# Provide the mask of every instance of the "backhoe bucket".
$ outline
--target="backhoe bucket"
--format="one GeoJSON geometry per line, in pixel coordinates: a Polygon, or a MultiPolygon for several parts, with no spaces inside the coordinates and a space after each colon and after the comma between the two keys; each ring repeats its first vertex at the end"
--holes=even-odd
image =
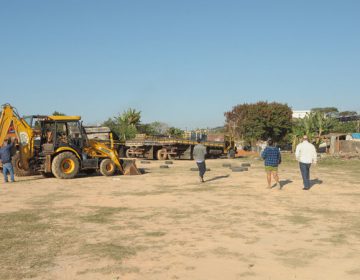
{"type": "Polygon", "coordinates": [[[136,165],[135,160],[132,159],[130,160],[127,159],[122,161],[123,171],[124,169],[124,174],[122,175],[140,175],[142,174],[140,170],[138,169],[136,165]]]}

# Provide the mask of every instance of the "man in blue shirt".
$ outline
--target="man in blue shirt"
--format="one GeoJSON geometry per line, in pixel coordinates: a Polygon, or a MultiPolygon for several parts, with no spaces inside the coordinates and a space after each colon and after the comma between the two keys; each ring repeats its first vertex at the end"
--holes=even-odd
{"type": "Polygon", "coordinates": [[[277,185],[279,185],[281,190],[281,186],[279,181],[278,170],[278,166],[281,162],[281,154],[279,148],[275,147],[273,142],[270,138],[268,141],[268,145],[264,150],[261,155],[261,156],[265,161],[265,168],[267,175],[268,188],[271,188],[271,179],[272,175],[275,180],[277,185]]]}
{"type": "Polygon", "coordinates": [[[10,144],[7,139],[6,141],[5,139],[3,146],[0,150],[0,159],[2,163],[3,167],[3,170],[4,180],[6,184],[8,182],[8,178],[7,173],[11,174],[10,175],[11,182],[13,182],[15,181],[14,176],[14,172],[13,167],[11,162],[12,158],[11,151],[13,147],[14,143],[14,140],[12,140],[10,144]]]}

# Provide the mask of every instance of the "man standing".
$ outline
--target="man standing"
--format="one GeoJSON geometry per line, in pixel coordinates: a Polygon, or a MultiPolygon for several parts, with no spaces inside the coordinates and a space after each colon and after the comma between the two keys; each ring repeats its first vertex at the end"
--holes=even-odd
{"type": "Polygon", "coordinates": [[[275,147],[272,138],[267,141],[268,145],[263,151],[260,156],[265,160],[265,170],[267,174],[267,176],[268,188],[272,188],[271,181],[272,175],[276,183],[277,186],[278,184],[281,190],[282,187],[279,180],[278,170],[278,166],[281,162],[281,155],[279,147],[275,147]]]}
{"type": "Polygon", "coordinates": [[[11,151],[13,147],[14,143],[14,139],[13,138],[9,144],[9,140],[5,140],[3,144],[3,146],[0,150],[0,159],[2,163],[3,167],[3,170],[4,180],[6,184],[8,182],[8,178],[7,173],[11,174],[10,175],[11,182],[13,182],[15,181],[14,176],[14,172],[13,167],[11,162],[12,158],[11,151]]]}
{"type": "Polygon", "coordinates": [[[310,168],[312,163],[315,164],[317,163],[317,153],[314,145],[308,142],[308,137],[304,134],[302,143],[298,144],[296,148],[296,157],[297,161],[299,161],[300,168],[303,180],[304,187],[303,190],[309,190],[311,186],[310,183],[310,168]]]}
{"type": "Polygon", "coordinates": [[[206,171],[205,157],[207,152],[206,153],[206,148],[205,146],[201,144],[201,140],[199,139],[197,140],[198,144],[194,147],[193,154],[194,160],[196,161],[199,171],[200,182],[205,182],[204,179],[204,175],[206,171]]]}

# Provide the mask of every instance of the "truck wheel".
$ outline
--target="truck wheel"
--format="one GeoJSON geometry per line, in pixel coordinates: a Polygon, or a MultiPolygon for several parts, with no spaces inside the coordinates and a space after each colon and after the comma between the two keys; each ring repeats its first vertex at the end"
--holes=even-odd
{"type": "Polygon", "coordinates": [[[75,177],[78,174],[79,170],[79,166],[80,166],[78,158],[73,153],[69,152],[63,152],[55,157],[52,163],[52,172],[55,176],[56,178],[63,179],[71,179],[75,177]]]}
{"type": "Polygon", "coordinates": [[[100,173],[104,176],[113,176],[116,170],[116,167],[114,163],[111,159],[105,159],[101,161],[100,166],[100,173]]]}
{"type": "Polygon", "coordinates": [[[174,160],[178,157],[177,156],[172,154],[168,154],[168,156],[167,156],[169,160],[174,160]]]}
{"type": "Polygon", "coordinates": [[[22,166],[20,158],[20,154],[18,151],[12,158],[12,163],[14,170],[15,175],[20,177],[23,176],[29,176],[33,175],[33,173],[31,169],[25,170],[22,166]]]}
{"type": "Polygon", "coordinates": [[[160,160],[166,160],[168,155],[167,154],[167,150],[163,148],[163,149],[158,150],[157,153],[157,159],[160,160]]]}
{"type": "Polygon", "coordinates": [[[127,149],[125,153],[126,157],[126,158],[130,158],[134,157],[134,149],[130,148],[128,149],[127,149]]]}

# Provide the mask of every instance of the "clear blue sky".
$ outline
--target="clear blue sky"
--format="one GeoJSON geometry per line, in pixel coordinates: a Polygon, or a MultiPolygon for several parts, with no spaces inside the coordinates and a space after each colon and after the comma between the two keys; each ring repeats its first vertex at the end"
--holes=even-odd
{"type": "Polygon", "coordinates": [[[335,106],[342,110],[360,110],[360,0],[139,0],[0,0],[0,103],[10,102],[23,114],[50,113],[56,110],[71,114],[81,115],[86,123],[100,122],[131,107],[142,111],[143,122],[162,121],[181,128],[212,127],[224,124],[223,113],[237,104],[264,100],[288,103],[294,109],[307,109],[324,106],[335,106]]]}

